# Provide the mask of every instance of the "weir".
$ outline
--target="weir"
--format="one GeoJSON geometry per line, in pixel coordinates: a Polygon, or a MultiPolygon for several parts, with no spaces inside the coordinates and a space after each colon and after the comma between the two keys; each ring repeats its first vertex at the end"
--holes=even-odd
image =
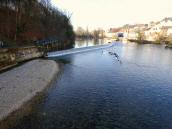
{"type": "Polygon", "coordinates": [[[74,48],[72,49],[59,51],[55,52],[51,52],[47,53],[47,57],[55,57],[68,55],[73,54],[85,52],[90,51],[96,50],[109,48],[113,46],[114,45],[112,42],[111,44],[101,45],[87,47],[81,48],[74,48]]]}

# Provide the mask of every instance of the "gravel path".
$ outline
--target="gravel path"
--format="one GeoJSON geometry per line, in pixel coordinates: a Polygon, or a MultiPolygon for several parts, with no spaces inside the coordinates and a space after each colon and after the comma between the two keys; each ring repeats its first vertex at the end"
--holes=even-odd
{"type": "Polygon", "coordinates": [[[33,98],[36,94],[44,90],[51,82],[57,74],[59,70],[59,66],[58,65],[55,61],[49,60],[33,60],[21,66],[1,74],[0,75],[0,120],[2,120],[18,109],[26,102],[33,98]]]}

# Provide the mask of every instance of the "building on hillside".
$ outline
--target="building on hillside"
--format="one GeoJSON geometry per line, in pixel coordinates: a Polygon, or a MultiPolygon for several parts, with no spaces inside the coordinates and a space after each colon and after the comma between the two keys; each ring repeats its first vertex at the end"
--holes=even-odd
{"type": "Polygon", "coordinates": [[[129,28],[125,28],[121,27],[122,28],[112,28],[108,31],[107,35],[109,35],[113,38],[114,37],[119,38],[123,38],[127,37],[128,29],[129,28]]]}
{"type": "Polygon", "coordinates": [[[146,40],[150,41],[154,41],[157,40],[158,36],[160,36],[160,35],[164,37],[167,37],[172,34],[172,19],[164,18],[166,19],[161,20],[163,21],[158,22],[153,26],[149,28],[146,30],[145,29],[145,34],[146,40]]]}
{"type": "Polygon", "coordinates": [[[156,40],[158,35],[161,31],[161,27],[158,25],[160,24],[153,26],[152,28],[148,28],[145,32],[145,34],[146,40],[151,41],[155,41],[156,40]]]}
{"type": "Polygon", "coordinates": [[[148,27],[148,24],[135,24],[133,25],[125,25],[123,28],[124,38],[131,40],[131,39],[136,40],[138,37],[138,32],[140,31],[144,32],[148,27]]]}
{"type": "Polygon", "coordinates": [[[118,33],[120,30],[119,28],[110,28],[109,30],[105,32],[106,39],[107,38],[116,38],[118,33]]]}
{"type": "Polygon", "coordinates": [[[164,18],[163,20],[156,22],[153,21],[147,24],[137,24],[131,25],[127,24],[122,27],[118,28],[112,28],[108,31],[106,33],[106,37],[109,38],[118,37],[116,38],[122,37],[123,39],[136,40],[138,39],[139,33],[142,33],[144,37],[145,40],[151,41],[155,41],[160,37],[167,37],[172,36],[172,17],[168,17],[170,18],[164,18]]]}
{"type": "Polygon", "coordinates": [[[157,24],[156,22],[152,21],[148,23],[148,28],[151,28],[157,24]]]}

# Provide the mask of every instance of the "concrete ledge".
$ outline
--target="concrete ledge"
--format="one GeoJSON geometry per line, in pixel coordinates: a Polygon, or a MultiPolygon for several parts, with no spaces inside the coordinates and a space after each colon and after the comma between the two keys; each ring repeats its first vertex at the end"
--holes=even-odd
{"type": "Polygon", "coordinates": [[[4,119],[10,115],[10,114],[19,109],[23,105],[30,100],[40,92],[44,90],[47,86],[49,86],[52,81],[55,77],[59,71],[59,66],[55,61],[49,60],[33,60],[21,66],[1,74],[0,75],[0,121],[4,119]]]}

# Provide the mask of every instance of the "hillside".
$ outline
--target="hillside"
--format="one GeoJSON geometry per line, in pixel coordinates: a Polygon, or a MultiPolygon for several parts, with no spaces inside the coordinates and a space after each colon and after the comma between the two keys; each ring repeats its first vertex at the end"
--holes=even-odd
{"type": "Polygon", "coordinates": [[[61,42],[66,44],[64,45],[69,47],[73,45],[75,38],[74,31],[73,33],[73,28],[70,22],[70,16],[66,16],[69,15],[61,12],[56,8],[51,6],[50,1],[48,0],[1,0],[0,3],[0,41],[3,41],[6,45],[10,46],[15,45],[21,45],[32,44],[34,41],[48,39],[57,39],[61,42]]]}

